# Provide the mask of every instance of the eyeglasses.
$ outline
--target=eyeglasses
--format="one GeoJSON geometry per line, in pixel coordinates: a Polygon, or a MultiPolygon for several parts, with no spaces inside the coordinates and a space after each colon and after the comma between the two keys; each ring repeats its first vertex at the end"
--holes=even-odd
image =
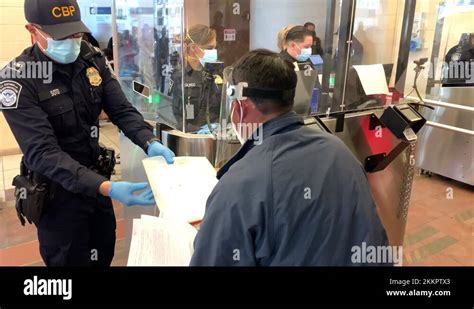
{"type": "MultiPolygon", "coordinates": [[[[67,37],[57,40],[60,41],[68,39],[81,39],[84,35],[84,33],[78,33],[71,35],[67,37]]],[[[34,25],[37,30],[44,38],[49,37],[50,37],[50,35],[43,31],[41,29],[38,25],[34,25]]]]}
{"type": "Polygon", "coordinates": [[[82,38],[84,35],[84,33],[79,33],[72,35],[64,39],[72,39],[70,38],[75,39],[82,38]]]}

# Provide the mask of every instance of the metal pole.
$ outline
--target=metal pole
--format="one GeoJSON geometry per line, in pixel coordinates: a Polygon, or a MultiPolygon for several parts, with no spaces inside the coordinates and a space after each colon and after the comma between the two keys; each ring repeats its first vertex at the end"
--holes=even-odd
{"type": "Polygon", "coordinates": [[[336,81],[334,89],[334,101],[333,106],[337,108],[338,104],[342,111],[345,107],[345,96],[347,80],[347,76],[349,69],[351,57],[351,51],[353,35],[354,21],[356,5],[356,0],[343,0],[341,8],[341,18],[339,30],[339,41],[336,62],[336,81]]]}
{"type": "MultiPolygon", "coordinates": [[[[431,58],[432,72],[433,72],[438,72],[437,71],[438,58],[440,50],[442,37],[445,18],[443,16],[441,19],[442,13],[445,9],[446,3],[443,2],[439,4],[437,16],[437,20],[434,39],[433,41],[433,45],[431,58]]],[[[436,82],[436,76],[434,76],[434,73],[433,76],[429,76],[427,85],[426,90],[426,95],[431,94],[431,89],[435,86],[436,82]]]]}
{"type": "Polygon", "coordinates": [[[323,78],[322,82],[321,105],[324,109],[324,113],[330,106],[329,102],[330,86],[330,82],[332,70],[333,52],[333,44],[334,28],[336,13],[336,8],[337,0],[327,0],[326,27],[325,37],[324,52],[324,57],[323,78]]]}
{"type": "MultiPolygon", "coordinates": [[[[427,104],[446,108],[455,109],[457,110],[469,112],[474,112],[474,107],[463,105],[445,102],[438,101],[426,99],[422,100],[427,104]]],[[[417,101],[419,100],[419,98],[413,97],[407,97],[406,99],[417,101]]]]}
{"type": "Polygon", "coordinates": [[[400,41],[399,52],[399,56],[397,66],[396,76],[396,80],[395,84],[398,91],[403,94],[405,91],[406,78],[409,58],[410,48],[410,44],[412,36],[414,19],[416,6],[416,0],[406,0],[405,3],[404,14],[400,41]]]}
{"type": "Polygon", "coordinates": [[[426,124],[426,126],[430,126],[436,128],[445,130],[453,132],[465,134],[470,136],[474,136],[474,131],[456,127],[444,124],[437,123],[429,121],[426,124]]]}

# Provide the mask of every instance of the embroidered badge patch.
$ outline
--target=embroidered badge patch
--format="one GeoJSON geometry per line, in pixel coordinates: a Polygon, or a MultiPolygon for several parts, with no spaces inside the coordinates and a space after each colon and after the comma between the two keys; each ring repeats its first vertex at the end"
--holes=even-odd
{"type": "Polygon", "coordinates": [[[22,87],[18,82],[8,80],[0,82],[0,109],[17,109],[22,87]]]}

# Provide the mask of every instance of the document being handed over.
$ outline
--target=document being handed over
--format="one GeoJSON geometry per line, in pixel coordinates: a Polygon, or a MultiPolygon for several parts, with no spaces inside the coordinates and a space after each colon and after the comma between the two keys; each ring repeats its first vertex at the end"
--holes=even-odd
{"type": "Polygon", "coordinates": [[[217,183],[216,172],[214,168],[208,160],[204,157],[176,157],[174,165],[168,165],[164,159],[160,157],[156,157],[143,160],[144,167],[152,190],[160,212],[160,217],[165,219],[170,218],[170,219],[192,223],[201,221],[204,215],[207,199],[217,183]]]}

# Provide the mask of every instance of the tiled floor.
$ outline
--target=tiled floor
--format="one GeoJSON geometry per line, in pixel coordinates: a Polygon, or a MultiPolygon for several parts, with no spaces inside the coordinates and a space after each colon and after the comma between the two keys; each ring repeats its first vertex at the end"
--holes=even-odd
{"type": "Polygon", "coordinates": [[[405,265],[422,266],[430,265],[455,266],[474,266],[474,188],[451,180],[436,176],[431,177],[421,176],[415,179],[408,218],[404,249],[405,265]]]}
{"type": "MultiPolygon", "coordinates": [[[[436,176],[431,177],[419,176],[415,178],[408,218],[404,248],[404,266],[474,266],[474,188],[436,176]]],[[[12,202],[8,203],[0,203],[0,266],[7,265],[11,266],[18,265],[43,266],[38,250],[36,231],[34,227],[21,227],[18,222],[12,202]]],[[[117,219],[117,239],[116,252],[112,266],[125,266],[127,262],[128,250],[123,219],[123,206],[115,204],[117,219]]],[[[118,133],[115,127],[109,123],[103,123],[101,130],[101,142],[108,147],[119,149],[119,142],[118,133]]],[[[120,165],[118,165],[115,179],[120,179],[120,165]]],[[[11,164],[15,164],[12,159],[11,164]]]]}
{"type": "Polygon", "coordinates": [[[8,156],[0,157],[0,201],[5,201],[7,196],[6,191],[12,188],[12,181],[15,176],[19,174],[21,155],[14,155],[8,156]]]}

